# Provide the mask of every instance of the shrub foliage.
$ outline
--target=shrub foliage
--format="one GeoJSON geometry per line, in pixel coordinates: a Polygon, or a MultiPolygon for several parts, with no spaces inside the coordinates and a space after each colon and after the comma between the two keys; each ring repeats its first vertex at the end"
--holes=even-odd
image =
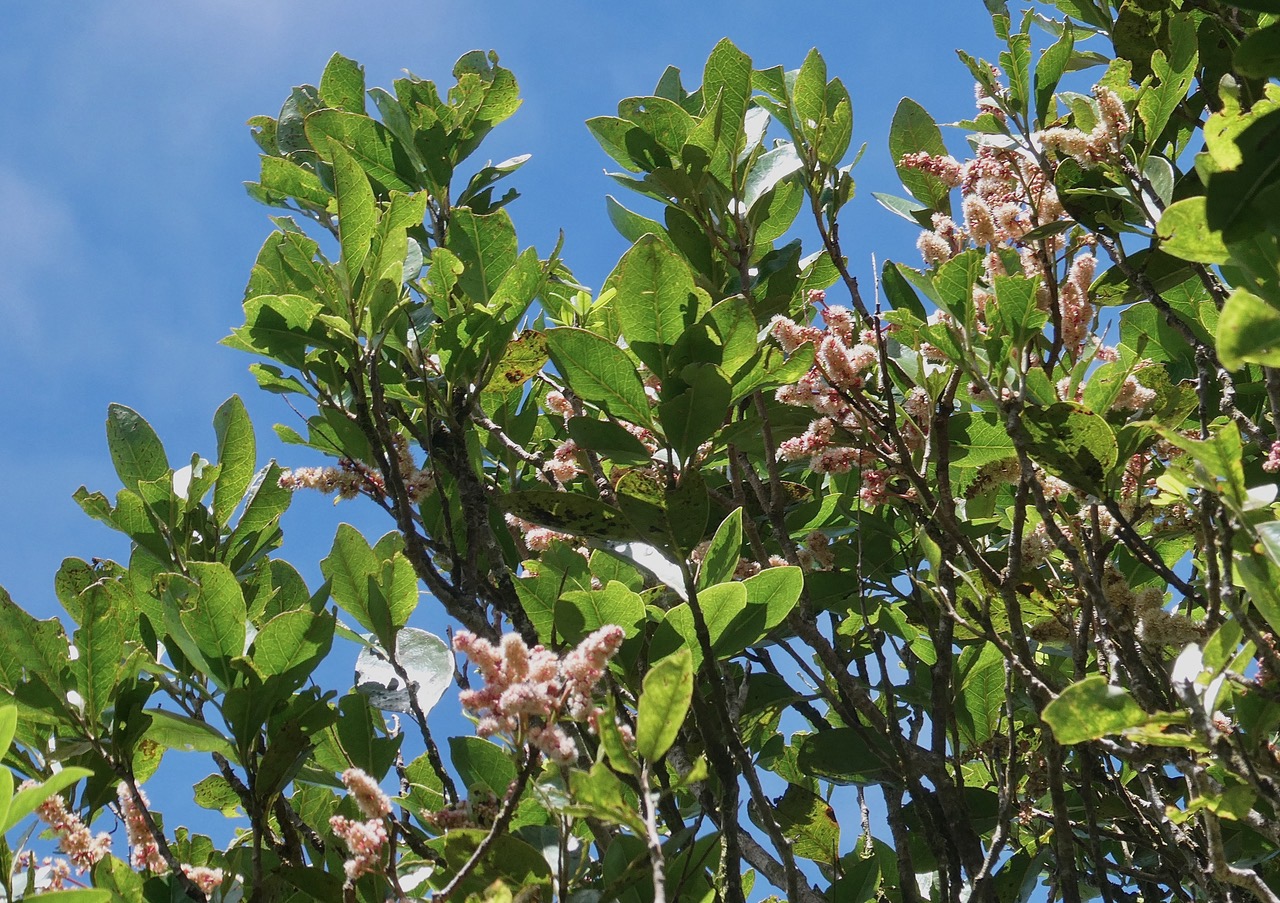
{"type": "Polygon", "coordinates": [[[45,862],[12,830],[0,861],[6,898],[68,893],[83,901],[742,900],[771,892],[793,901],[1279,901],[1280,535],[1274,473],[1280,470],[1280,91],[1280,5],[1271,0],[1057,0],[1019,18],[987,2],[1004,49],[995,62],[959,55],[977,86],[964,154],[952,157],[932,116],[911,99],[897,107],[888,142],[905,194],[875,199],[919,227],[921,260],[883,262],[871,293],[851,276],[840,216],[853,198],[851,93],[814,50],[797,69],[761,68],[727,39],[714,47],[696,88],[670,67],[652,90],[587,123],[632,201],[607,200],[611,220],[631,245],[598,291],[580,285],[559,252],[520,248],[507,187],[526,158],[475,165],[483,138],[520,106],[516,79],[491,53],[462,56],[446,89],[410,76],[368,91],[359,64],[335,54],[316,86],[295,87],[277,116],[250,120],[262,157],[253,198],[283,210],[251,269],[240,324],[224,343],[253,355],[256,380],[304,414],[305,429],[277,426],[280,438],[331,458],[329,467],[259,467],[253,425],[236,397],[215,412],[216,454],[175,468],[146,419],[121,404],[109,408],[106,435],[122,489],[76,494],[84,511],[132,540],[129,562],[65,560],[54,582],[67,618],[38,621],[0,592],[0,626],[13,654],[0,657],[3,828],[36,816],[60,851],[45,862]],[[340,525],[316,588],[276,554],[291,491],[323,491],[386,511],[390,532],[375,541],[340,525]],[[209,763],[194,802],[241,825],[228,847],[167,821],[142,787],[181,750],[209,763]],[[474,734],[435,740],[428,715],[455,682],[474,734]],[[337,639],[360,646],[354,686],[331,690],[318,682],[337,639]],[[414,624],[441,617],[456,625],[444,640],[414,624]],[[122,822],[129,850],[89,827],[122,822]]]}

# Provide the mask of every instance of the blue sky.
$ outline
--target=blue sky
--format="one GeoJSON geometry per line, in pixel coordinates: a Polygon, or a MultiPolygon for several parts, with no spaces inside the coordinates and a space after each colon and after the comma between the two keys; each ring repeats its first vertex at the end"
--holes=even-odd
{"type": "MultiPolygon", "coordinates": [[[[118,487],[105,446],[103,423],[108,402],[120,402],[140,410],[159,431],[177,467],[195,450],[213,456],[212,413],[233,392],[245,398],[259,431],[260,455],[293,465],[316,461],[274,441],[270,427],[293,416],[277,397],[258,393],[246,369],[252,359],[216,344],[241,319],[240,302],[249,267],[271,224],[240,186],[257,176],[256,149],[243,123],[257,113],[275,114],[292,85],[317,81],[326,59],[337,50],[366,64],[368,85],[387,85],[404,69],[445,82],[455,58],[472,49],[496,49],[520,81],[525,105],[480,151],[478,163],[530,152],[534,158],[513,180],[524,195],[511,209],[524,244],[549,253],[561,228],[566,232],[565,257],[582,281],[597,287],[626,247],[606,219],[604,197],[616,187],[602,174],[609,162],[582,124],[590,116],[613,113],[622,97],[648,94],[666,65],[680,66],[693,86],[715,41],[727,34],[761,66],[797,67],[815,45],[854,97],[855,144],[868,143],[842,233],[855,272],[869,292],[872,254],[916,262],[915,230],[875,204],[870,191],[900,192],[887,152],[888,123],[901,96],[913,96],[943,121],[966,118],[972,111],[972,84],[954,49],[995,57],[989,21],[981,0],[896,2],[654,2],[631,6],[597,2],[334,2],[330,0],[200,0],[98,3],[46,1],[9,6],[0,39],[0,386],[0,471],[0,581],[19,604],[45,618],[57,612],[51,579],[64,556],[128,558],[126,542],[82,514],[70,497],[80,484],[113,495],[118,487]]],[[[317,586],[318,565],[342,519],[378,536],[391,526],[373,507],[299,495],[285,519],[285,555],[317,586]]],[[[428,629],[440,622],[427,603],[413,622],[428,629]]]]}
{"type": "MultiPolygon", "coordinates": [[[[251,359],[216,344],[240,318],[239,302],[250,265],[271,224],[239,185],[257,175],[256,150],[243,123],[253,114],[277,112],[291,85],[317,81],[328,56],[337,50],[366,64],[368,85],[388,85],[404,68],[444,82],[456,57],[473,48],[496,49],[520,80],[525,106],[479,152],[496,160],[527,151],[534,158],[514,179],[524,196],[511,208],[523,242],[548,252],[563,227],[566,259],[584,281],[597,286],[626,248],[605,217],[608,160],[581,123],[590,116],[613,113],[619,98],[649,93],[666,64],[678,65],[696,85],[707,53],[726,34],[762,65],[796,67],[815,45],[853,93],[856,143],[868,143],[842,233],[855,270],[869,283],[871,253],[915,261],[914,229],[877,206],[869,192],[898,190],[886,149],[887,126],[899,98],[911,95],[943,121],[967,117],[972,107],[971,81],[953,53],[959,47],[994,57],[989,21],[980,0],[899,2],[653,2],[632,7],[596,2],[370,2],[223,0],[94,3],[50,1],[9,6],[0,41],[0,373],[0,470],[0,581],[20,604],[46,616],[55,610],[51,579],[63,556],[126,558],[124,542],[81,514],[70,495],[81,484],[113,494],[118,485],[106,453],[103,423],[108,402],[126,403],[149,417],[178,465],[196,450],[212,456],[211,413],[232,392],[244,396],[264,441],[262,454],[301,464],[297,450],[274,446],[269,427],[292,416],[277,398],[258,393],[246,369],[251,359]]],[[[377,512],[300,497],[286,517],[286,553],[311,580],[341,518],[383,532],[377,512]]]]}

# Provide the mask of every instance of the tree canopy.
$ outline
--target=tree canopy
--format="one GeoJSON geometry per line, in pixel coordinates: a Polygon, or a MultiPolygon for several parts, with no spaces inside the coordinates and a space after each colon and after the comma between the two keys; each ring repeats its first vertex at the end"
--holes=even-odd
{"type": "Polygon", "coordinates": [[[919,227],[920,260],[885,260],[872,287],[853,278],[840,215],[855,198],[854,96],[814,50],[795,69],[763,68],[725,38],[696,77],[668,67],[653,90],[587,122],[636,209],[609,198],[610,220],[631,245],[599,289],[580,285],[560,249],[521,248],[513,215],[523,157],[477,165],[484,138],[521,106],[516,77],[491,53],[464,54],[445,88],[411,75],[371,89],[358,62],[334,54],[315,85],[294,87],[278,113],[249,121],[262,161],[250,196],[281,211],[248,276],[241,324],[223,342],[254,357],[252,374],[306,419],[276,434],[333,462],[325,467],[262,465],[245,404],[233,396],[213,414],[216,453],[173,460],[144,416],[120,403],[108,409],[106,437],[121,489],[75,495],[85,513],[130,538],[129,561],[66,559],[54,582],[66,619],[36,620],[0,590],[0,627],[14,654],[1,657],[0,881],[6,896],[101,901],[663,900],[926,901],[1280,901],[1280,499],[1280,88],[1280,2],[1054,0],[1019,14],[988,0],[1002,52],[993,62],[959,54],[976,86],[976,109],[946,112],[967,150],[954,156],[930,112],[904,98],[888,142],[905,194],[874,199],[919,227]],[[339,525],[316,587],[280,556],[280,518],[295,491],[319,491],[387,513],[384,537],[339,525]],[[196,805],[239,819],[229,845],[167,822],[143,788],[174,751],[197,752],[213,771],[192,784],[196,805]],[[438,741],[431,716],[452,685],[475,730],[438,741]],[[325,685],[335,639],[361,648],[351,686],[325,685]],[[59,850],[45,862],[16,827],[36,821],[59,850]],[[128,850],[95,826],[122,822],[128,850]]]}

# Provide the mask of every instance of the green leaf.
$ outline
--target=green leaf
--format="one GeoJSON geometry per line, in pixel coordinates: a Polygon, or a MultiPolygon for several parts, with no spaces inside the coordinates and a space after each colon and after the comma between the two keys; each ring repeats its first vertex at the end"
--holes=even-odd
{"type": "Polygon", "coordinates": [[[840,858],[840,828],[832,807],[826,800],[807,788],[798,784],[789,783],[783,795],[774,802],[773,816],[791,844],[792,850],[795,855],[817,862],[832,865],[840,858]]]}
{"type": "Polygon", "coordinates": [[[741,582],[747,591],[748,606],[764,605],[766,614],[764,628],[767,632],[783,622],[798,603],[804,588],[803,571],[794,565],[767,568],[741,582]]]}
{"type": "Polygon", "coordinates": [[[1167,49],[1157,49],[1151,54],[1150,65],[1158,84],[1147,86],[1139,96],[1138,113],[1146,127],[1148,144],[1153,147],[1174,113],[1185,98],[1197,68],[1197,30],[1195,21],[1187,13],[1168,16],[1169,34],[1167,49]]]}
{"type": "Polygon", "coordinates": [[[1218,323],[1218,354],[1223,366],[1230,370],[1237,370],[1249,362],[1268,366],[1280,366],[1280,312],[1261,298],[1243,288],[1236,288],[1229,296],[1222,310],[1218,323]]]}
{"type": "Polygon", "coordinates": [[[948,423],[950,441],[952,445],[952,467],[975,470],[989,463],[1016,457],[1016,453],[1003,425],[995,414],[981,412],[953,414],[948,423]]]}
{"type": "Polygon", "coordinates": [[[0,677],[5,689],[12,693],[22,684],[33,679],[46,686],[65,705],[65,672],[68,668],[69,647],[62,625],[56,618],[37,620],[13,602],[7,592],[0,586],[0,636],[4,637],[9,655],[0,658],[0,677]]]}
{"type": "Polygon", "coordinates": [[[748,212],[752,211],[760,200],[777,187],[781,181],[802,169],[803,163],[792,144],[784,143],[760,156],[755,162],[747,175],[743,189],[743,205],[748,212]]]}
{"type": "Polygon", "coordinates": [[[122,671],[125,658],[125,624],[133,619],[132,611],[118,603],[127,600],[127,593],[117,584],[99,582],[89,586],[80,596],[81,610],[80,627],[74,634],[74,643],[78,654],[71,664],[84,705],[84,715],[89,725],[95,725],[110,701],[122,671]]]}
{"type": "Polygon", "coordinates": [[[414,168],[394,135],[380,123],[366,115],[335,110],[320,110],[305,117],[305,130],[308,141],[323,156],[328,153],[328,142],[333,141],[344,147],[367,176],[379,185],[383,192],[396,190],[408,193],[417,190],[418,186],[407,181],[403,173],[413,174],[414,168]]]}
{"type": "Polygon", "coordinates": [[[653,234],[663,241],[669,243],[665,228],[657,221],[633,212],[624,206],[611,195],[606,195],[607,212],[610,220],[621,236],[634,244],[647,234],[653,234]]]}
{"type": "Polygon", "coordinates": [[[610,580],[601,590],[574,590],[563,593],[555,606],[555,628],[566,643],[576,643],[595,630],[610,624],[622,627],[627,637],[636,636],[645,618],[645,607],[640,595],[619,582],[610,580]]]}
{"type": "MultiPolygon", "coordinates": [[[[757,638],[764,620],[763,616],[746,625],[738,619],[747,606],[747,590],[742,582],[716,584],[698,593],[697,601],[705,620],[713,651],[719,659],[735,655],[757,638]]],[[[695,627],[696,622],[690,604],[684,603],[674,607],[668,611],[653,638],[650,649],[651,656],[665,656],[685,645],[692,653],[694,670],[700,669],[704,658],[695,627]]]]}
{"type": "Polygon", "coordinates": [[[921,301],[911,285],[903,275],[899,265],[887,259],[882,268],[881,281],[884,292],[895,310],[907,311],[923,321],[927,319],[927,314],[921,301]]]}
{"type": "Polygon", "coordinates": [[[817,776],[836,784],[859,784],[863,785],[896,780],[889,763],[892,752],[868,730],[846,727],[833,729],[799,737],[797,763],[802,773],[817,776]]]}
{"type": "Polygon", "coordinates": [[[1118,447],[1115,434],[1105,418],[1079,405],[1063,402],[1044,408],[1027,407],[1023,424],[1032,441],[1030,452],[1047,470],[1081,490],[1100,495],[1103,481],[1118,459],[1118,447]]]}
{"type": "Polygon", "coordinates": [[[330,593],[334,601],[368,631],[377,632],[376,627],[369,611],[370,582],[379,572],[379,564],[368,542],[356,528],[344,523],[339,525],[329,555],[321,561],[321,571],[330,584],[330,593]]]}
{"type": "Polygon", "coordinates": [[[533,330],[525,330],[516,338],[510,341],[497,364],[494,377],[489,382],[487,389],[504,395],[523,389],[528,380],[541,371],[548,359],[546,340],[544,333],[533,330]]]}
{"type": "Polygon", "coordinates": [[[752,64],[750,57],[738,49],[727,37],[716,44],[706,62],[702,89],[704,98],[720,98],[722,121],[718,134],[718,143],[723,143],[726,136],[731,136],[730,154],[735,157],[742,148],[743,137],[741,133],[751,94],[752,64]]]}
{"type": "MultiPolygon", "coordinates": [[[[1248,35],[1236,49],[1233,57],[1236,70],[1250,78],[1267,79],[1280,76],[1280,23],[1274,23],[1248,35]]],[[[1276,10],[1280,11],[1279,3],[1276,10]]]]}
{"type": "Polygon", "coordinates": [[[491,742],[475,736],[449,737],[449,745],[452,762],[464,786],[473,794],[477,791],[487,791],[502,799],[510,785],[517,777],[516,766],[502,748],[491,742]]]}
{"type": "Polygon", "coordinates": [[[970,647],[962,653],[960,665],[960,681],[958,718],[961,734],[972,748],[988,742],[995,734],[1005,705],[1005,689],[1006,677],[1003,657],[997,647],[990,643],[977,647],[970,647]]]}
{"type": "Polygon", "coordinates": [[[280,612],[265,623],[254,638],[252,650],[252,662],[265,678],[290,675],[299,687],[305,682],[317,663],[329,652],[334,631],[334,618],[328,614],[318,614],[306,609],[280,612]]]}
{"type": "MultiPolygon", "coordinates": [[[[871,192],[872,196],[882,207],[916,226],[928,228],[930,226],[931,212],[929,207],[917,201],[881,192],[871,192]]],[[[886,261],[885,268],[892,266],[891,261],[886,261]]]]}
{"type": "Polygon", "coordinates": [[[742,539],[742,525],[743,509],[739,507],[729,514],[720,525],[713,536],[699,566],[696,585],[699,591],[713,585],[729,581],[733,577],[739,562],[742,539]]]}
{"type": "Polygon", "coordinates": [[[363,67],[353,60],[347,58],[338,53],[334,53],[329,60],[323,72],[319,88],[320,99],[330,107],[356,114],[363,114],[365,110],[364,96],[365,84],[363,67]]]}
{"type": "Polygon", "coordinates": [[[281,202],[288,198],[293,198],[302,203],[321,210],[326,210],[332,197],[331,192],[327,189],[313,170],[285,158],[264,155],[261,159],[259,187],[276,206],[288,206],[281,202]],[[269,196],[278,195],[278,199],[269,196]]]}
{"type": "Polygon", "coordinates": [[[1277,589],[1280,571],[1275,562],[1277,555],[1276,545],[1277,531],[1275,527],[1279,521],[1259,526],[1259,535],[1268,554],[1267,559],[1256,554],[1248,556],[1236,555],[1236,568],[1238,581],[1246,590],[1250,604],[1263,618],[1272,631],[1280,630],[1280,594],[1277,589]]]}
{"type": "Polygon", "coordinates": [[[354,286],[363,269],[377,225],[378,215],[374,194],[364,171],[356,160],[336,140],[330,139],[328,149],[334,171],[336,201],[339,220],[339,234],[342,264],[346,272],[349,285],[354,286]]]}
{"type": "MultiPolygon", "coordinates": [[[[670,536],[682,553],[688,554],[701,542],[706,528],[710,511],[710,501],[705,481],[700,470],[689,466],[680,475],[678,484],[673,488],[664,488],[662,495],[662,501],[670,536]]],[[[620,479],[619,483],[620,491],[624,484],[620,479]]]]}
{"type": "MultiPolygon", "coordinates": [[[[0,707],[0,758],[7,754],[15,733],[18,716],[18,709],[16,705],[7,704],[0,707]]],[[[0,800],[7,802],[7,798],[0,793],[0,800]]]]}
{"type": "Polygon", "coordinates": [[[651,459],[651,453],[636,437],[615,422],[607,420],[597,420],[590,417],[572,417],[567,424],[567,430],[570,436],[581,448],[589,450],[620,463],[648,463],[651,459]]]}
{"type": "Polygon", "coordinates": [[[615,771],[639,777],[641,772],[640,765],[624,740],[618,725],[615,706],[611,697],[606,697],[603,714],[596,719],[601,746],[615,771]]]}
{"type": "Polygon", "coordinates": [[[658,404],[658,414],[665,434],[683,462],[688,462],[696,453],[703,442],[716,434],[726,421],[732,398],[731,385],[719,368],[711,364],[695,364],[683,369],[681,377],[690,382],[689,388],[682,393],[658,404]]]}
{"type": "Polygon", "coordinates": [[[234,818],[240,816],[242,803],[237,793],[222,774],[211,774],[193,785],[193,795],[195,804],[202,808],[216,811],[229,818],[234,818]]]}
{"type": "Polygon", "coordinates": [[[55,773],[48,779],[34,786],[18,790],[10,799],[8,812],[0,826],[0,835],[7,833],[9,829],[32,813],[44,801],[70,787],[79,780],[92,777],[94,773],[89,769],[77,766],[68,766],[55,773]]]}
{"type": "Polygon", "coordinates": [[[188,566],[199,587],[194,597],[187,600],[187,605],[180,613],[181,622],[197,645],[213,672],[211,676],[225,689],[233,683],[233,674],[230,664],[231,660],[245,653],[247,608],[242,591],[234,575],[225,564],[210,562],[190,562],[188,566]]]}
{"type": "Polygon", "coordinates": [[[654,665],[645,676],[637,710],[636,751],[639,756],[652,762],[661,758],[676,740],[689,709],[693,693],[693,664],[690,649],[683,648],[654,665]]]}
{"type": "Polygon", "coordinates": [[[603,337],[582,329],[564,327],[547,332],[548,349],[553,362],[573,391],[583,400],[600,405],[614,416],[645,426],[652,426],[647,397],[634,364],[624,351],[603,337]]]}
{"type": "Polygon", "coordinates": [[[1095,674],[1069,686],[1045,707],[1041,718],[1051,727],[1058,742],[1064,745],[1070,745],[1120,733],[1127,729],[1141,725],[1148,717],[1126,689],[1109,684],[1104,676],[1095,674]]]}
{"type": "Polygon", "coordinates": [[[1071,59],[1074,48],[1074,29],[1069,26],[1064,28],[1057,41],[1043,52],[1035,68],[1035,111],[1037,119],[1043,124],[1054,118],[1050,115],[1053,111],[1053,95],[1071,59]]]}
{"type": "Polygon", "coordinates": [[[834,167],[838,166],[849,146],[852,137],[853,125],[852,103],[848,91],[839,78],[833,80],[828,84],[827,101],[828,111],[816,149],[818,159],[827,166],[834,167]]]}
{"type": "Polygon", "coordinates": [[[1257,116],[1258,104],[1251,117],[1252,121],[1234,137],[1236,164],[1222,169],[1210,176],[1206,213],[1208,226],[1233,242],[1247,240],[1255,231],[1276,226],[1276,207],[1277,185],[1280,181],[1280,156],[1274,151],[1280,136],[1280,108],[1274,107],[1257,116]]]}
{"type": "Polygon", "coordinates": [[[278,521],[280,516],[288,507],[291,500],[291,492],[279,485],[279,478],[282,472],[281,468],[273,462],[256,474],[250,488],[248,499],[227,546],[234,548],[241,543],[245,545],[243,558],[237,557],[237,566],[247,563],[251,557],[271,545],[272,541],[279,536],[278,521]]]}
{"type": "Polygon", "coordinates": [[[454,829],[427,844],[443,854],[444,875],[460,873],[482,842],[486,844],[487,854],[481,858],[480,864],[458,884],[456,900],[490,901],[497,903],[512,899],[510,888],[518,888],[531,899],[550,899],[551,870],[541,851],[513,834],[504,833],[488,839],[486,830],[454,829]]]}
{"type": "Polygon", "coordinates": [[[515,265],[518,254],[518,245],[514,225],[505,209],[479,216],[466,208],[453,208],[446,240],[446,248],[463,263],[464,268],[458,279],[458,284],[474,304],[483,304],[493,296],[509,270],[515,265]]]}
{"type": "Polygon", "coordinates": [[[1007,75],[1009,100],[1016,109],[1023,109],[1030,97],[1030,77],[1029,70],[1031,59],[1031,43],[1028,31],[1028,20],[1024,19],[1023,28],[1018,32],[1005,35],[1008,49],[1000,53],[999,60],[1007,75]]]}
{"type": "Polygon", "coordinates": [[[256,441],[252,425],[242,400],[234,394],[216,410],[213,421],[217,442],[219,473],[214,491],[213,504],[215,519],[221,524],[226,524],[251,483],[256,467],[256,441]]]}
{"type": "Polygon", "coordinates": [[[107,855],[93,867],[93,880],[96,887],[111,892],[115,903],[144,903],[144,878],[128,864],[113,856],[107,855]]]}
{"type": "Polygon", "coordinates": [[[947,152],[938,126],[923,107],[909,98],[904,98],[898,105],[890,126],[889,145],[890,154],[902,184],[918,200],[930,209],[946,213],[950,210],[950,189],[940,178],[929,173],[903,166],[901,161],[904,155],[923,151],[935,156],[945,156],[947,152]]]}
{"type": "Polygon", "coordinates": [[[668,99],[656,96],[626,98],[619,103],[619,115],[637,125],[664,150],[673,156],[679,154],[695,124],[693,117],[678,104],[668,99]]]}
{"type": "Polygon", "coordinates": [[[117,475],[128,489],[137,489],[139,482],[158,480],[167,477],[169,473],[167,457],[160,439],[147,421],[135,411],[123,405],[113,403],[108,406],[106,426],[108,446],[117,475]]]}
{"type": "Polygon", "coordinates": [[[1047,322],[1048,314],[1039,308],[1036,302],[1036,296],[1039,278],[1029,279],[1023,276],[995,276],[994,289],[1000,320],[1016,347],[1020,348],[1028,340],[1042,330],[1047,322]]]}
{"type": "Polygon", "coordinates": [[[622,782],[603,762],[596,762],[588,773],[576,770],[570,773],[570,798],[573,802],[573,808],[613,824],[623,824],[642,836],[646,829],[631,796],[622,782]]]}
{"type": "Polygon", "coordinates": [[[1221,231],[1211,228],[1207,219],[1207,197],[1195,196],[1175,202],[1165,209],[1157,225],[1157,232],[1161,250],[1180,259],[1201,263],[1226,263],[1230,252],[1223,240],[1221,231]]]}
{"type": "Polygon", "coordinates": [[[827,71],[825,62],[818,50],[814,48],[807,54],[790,87],[790,102],[793,118],[800,134],[811,142],[822,125],[827,113],[827,71]]]}
{"type": "MultiPolygon", "coordinates": [[[[657,145],[642,129],[627,119],[610,116],[601,116],[588,119],[585,124],[602,148],[612,159],[629,172],[638,173],[645,171],[645,164],[656,162],[651,149],[657,145]],[[643,147],[647,143],[649,148],[643,147]]],[[[636,185],[642,184],[637,180],[627,180],[636,185]]]]}
{"type": "Polygon", "coordinates": [[[617,292],[613,303],[629,348],[661,379],[667,378],[666,352],[702,315],[709,302],[704,292],[697,290],[688,263],[655,233],[641,237],[619,262],[610,280],[617,292]]]}

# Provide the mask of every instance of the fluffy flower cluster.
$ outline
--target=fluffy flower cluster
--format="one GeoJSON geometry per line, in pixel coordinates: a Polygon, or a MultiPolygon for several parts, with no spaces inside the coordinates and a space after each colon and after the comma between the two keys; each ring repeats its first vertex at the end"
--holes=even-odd
{"type": "Polygon", "coordinates": [[[922,233],[917,244],[927,263],[936,267],[959,253],[970,241],[981,247],[995,248],[1019,242],[1031,228],[1056,220],[1063,215],[1063,209],[1052,183],[1033,156],[1019,149],[985,144],[980,146],[975,157],[961,164],[949,156],[933,156],[923,152],[904,155],[900,162],[904,166],[936,175],[949,187],[961,189],[963,225],[944,214],[934,214],[932,228],[922,233]]]}
{"type": "Polygon", "coordinates": [[[1083,167],[1093,168],[1107,161],[1117,159],[1130,132],[1131,123],[1122,101],[1116,93],[1109,88],[1098,86],[1094,90],[1099,115],[1094,127],[1089,133],[1077,128],[1054,127],[1035,134],[1038,141],[1045,148],[1070,157],[1083,167]]]}
{"type": "Polygon", "coordinates": [[[343,772],[341,780],[363,815],[367,818],[381,818],[390,814],[392,810],[391,801],[375,780],[363,770],[352,767],[343,772]]]}
{"type": "Polygon", "coordinates": [[[821,313],[826,327],[802,326],[785,317],[774,316],[769,330],[783,350],[790,353],[806,342],[815,344],[815,366],[794,385],[784,386],[777,391],[777,399],[786,404],[811,408],[820,415],[803,435],[783,442],[777,451],[778,459],[787,461],[809,458],[811,468],[820,473],[842,473],[870,463],[876,456],[855,447],[837,444],[835,440],[837,427],[855,437],[864,433],[864,422],[848,399],[860,392],[869,378],[873,378],[878,359],[875,336],[859,333],[851,312],[847,308],[825,307],[821,313]]]}
{"type": "Polygon", "coordinates": [[[135,868],[145,869],[157,874],[162,874],[168,872],[168,864],[160,853],[159,847],[147,824],[144,807],[149,806],[149,801],[145,793],[140,788],[136,791],[142,807],[137,805],[128,785],[120,783],[117,793],[119,807],[126,831],[131,851],[131,862],[135,868]]]}
{"type": "Polygon", "coordinates": [[[532,553],[544,551],[555,541],[574,543],[579,542],[578,538],[571,535],[555,531],[520,518],[513,514],[507,513],[504,518],[508,526],[519,533],[523,539],[526,547],[532,553]]]}
{"type": "MultiPolygon", "coordinates": [[[[776,400],[794,406],[811,408],[819,415],[802,435],[781,442],[776,453],[779,461],[808,460],[811,470],[821,474],[841,474],[859,468],[861,480],[860,498],[867,505],[881,505],[893,496],[887,487],[893,471],[883,466],[884,449],[876,431],[854,404],[867,382],[875,380],[878,371],[880,335],[873,329],[859,329],[849,309],[823,306],[824,328],[800,325],[779,315],[770,323],[770,333],[788,354],[807,342],[816,345],[815,366],[796,383],[777,389],[776,400]]],[[[932,402],[926,391],[916,387],[902,399],[901,410],[907,417],[901,434],[910,447],[923,448],[931,423],[932,402]]],[[[891,325],[884,329],[885,336],[895,330],[891,325]]]]}
{"type": "Polygon", "coordinates": [[[594,690],[624,638],[623,629],[615,625],[606,625],[588,636],[562,657],[540,645],[530,649],[518,634],[505,634],[497,646],[464,630],[454,636],[454,648],[465,655],[478,670],[486,685],[481,689],[464,691],[460,696],[462,706],[479,717],[477,733],[481,736],[505,735],[518,747],[529,743],[557,764],[569,764],[578,758],[577,744],[559,724],[561,720],[590,721],[598,711],[592,700],[594,690]]]}
{"type": "MultiPolygon", "coordinates": [[[[1005,263],[997,251],[1007,247],[1019,252],[1021,273],[1029,277],[1040,276],[1039,307],[1058,312],[1055,321],[1063,346],[1074,361],[1081,354],[1097,312],[1089,297],[1089,288],[1098,265],[1091,253],[1077,253],[1066,247],[1062,235],[1039,236],[1034,242],[1024,240],[1028,231],[1061,220],[1066,214],[1036,147],[1007,146],[990,142],[980,144],[974,158],[962,163],[949,156],[936,156],[923,152],[904,155],[899,164],[933,175],[950,188],[960,188],[963,223],[939,212],[933,216],[933,228],[924,231],[916,242],[927,265],[938,267],[971,245],[987,251],[984,279],[973,291],[979,331],[985,334],[992,328],[985,316],[995,276],[1007,275],[1005,263]],[[1064,256],[1071,261],[1066,277],[1060,281],[1049,263],[1064,256]]],[[[1094,90],[1098,113],[1097,125],[1087,134],[1079,129],[1055,127],[1035,134],[1033,144],[1091,167],[1118,157],[1130,130],[1130,119],[1117,93],[1100,86],[1094,90]]],[[[979,90],[979,109],[989,111],[991,99],[979,90]]]]}
{"type": "Polygon", "coordinates": [[[1280,472],[1280,441],[1273,443],[1270,448],[1267,457],[1262,466],[1263,470],[1268,473],[1275,473],[1280,472]]]}
{"type": "Polygon", "coordinates": [[[424,823],[440,831],[474,828],[488,830],[493,824],[501,808],[499,799],[492,794],[485,794],[478,797],[473,796],[433,812],[422,812],[421,816],[424,823]]]}
{"type": "Polygon", "coordinates": [[[576,443],[571,439],[560,444],[556,449],[551,460],[547,466],[556,481],[563,484],[570,481],[583,471],[578,462],[578,457],[580,450],[576,443]]]}
{"type": "Polygon", "coordinates": [[[224,880],[224,870],[217,868],[184,864],[181,867],[183,874],[207,896],[220,887],[224,880]]]}
{"type": "MultiPolygon", "coordinates": [[[[349,500],[365,494],[377,499],[386,497],[385,481],[379,472],[365,463],[344,458],[340,460],[338,467],[302,467],[284,470],[278,480],[280,486],[291,491],[306,489],[319,491],[325,494],[337,494],[337,500],[349,500]]],[[[432,491],[435,485],[434,476],[430,470],[419,468],[410,455],[408,443],[400,435],[393,438],[400,474],[408,497],[413,500],[432,491]]]]}
{"type": "MultiPolygon", "coordinates": [[[[37,807],[36,814],[58,837],[59,849],[66,854],[79,873],[90,868],[109,853],[111,848],[111,837],[106,833],[92,834],[79,815],[68,810],[64,798],[56,793],[37,807]]],[[[21,790],[36,786],[35,781],[28,781],[19,786],[21,790]]]]}
{"type": "Polygon", "coordinates": [[[385,819],[392,811],[391,801],[375,780],[360,768],[348,768],[341,776],[341,780],[366,820],[359,821],[336,815],[330,819],[330,828],[337,837],[343,841],[352,855],[345,861],[344,868],[349,880],[354,880],[365,874],[380,873],[383,869],[382,852],[388,840],[385,819]]]}
{"type": "Polygon", "coordinates": [[[330,818],[330,828],[337,837],[342,840],[352,855],[344,862],[344,869],[348,879],[353,881],[365,874],[375,874],[383,872],[382,852],[387,843],[388,837],[383,819],[374,817],[364,821],[351,820],[339,815],[330,818]]]}

